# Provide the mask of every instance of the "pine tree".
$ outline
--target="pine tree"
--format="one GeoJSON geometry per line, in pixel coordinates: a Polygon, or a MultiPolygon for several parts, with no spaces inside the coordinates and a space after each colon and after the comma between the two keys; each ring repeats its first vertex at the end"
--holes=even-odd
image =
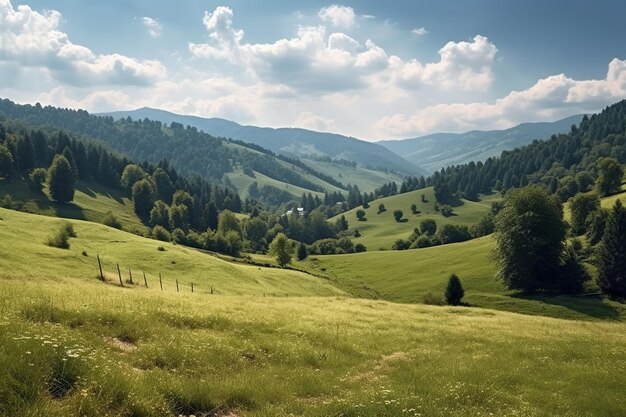
{"type": "Polygon", "coordinates": [[[449,278],[447,286],[445,292],[445,297],[448,304],[456,306],[460,305],[462,299],[464,295],[464,290],[460,281],[459,277],[455,274],[451,274],[449,278]]]}
{"type": "Polygon", "coordinates": [[[0,177],[9,178],[11,175],[13,167],[13,158],[11,153],[7,147],[3,145],[0,145],[0,177]]]}
{"type": "Polygon", "coordinates": [[[620,200],[617,200],[613,208],[606,221],[604,232],[598,251],[598,279],[599,285],[603,292],[615,298],[626,298],[626,210],[623,206],[620,200]]]}
{"type": "Polygon", "coordinates": [[[48,188],[52,199],[58,202],[68,202],[73,200],[75,179],[71,166],[64,156],[57,154],[54,158],[52,163],[48,171],[48,188]]]}
{"type": "Polygon", "coordinates": [[[297,254],[297,259],[300,261],[302,261],[307,258],[308,254],[306,246],[304,243],[300,243],[297,254]]]}

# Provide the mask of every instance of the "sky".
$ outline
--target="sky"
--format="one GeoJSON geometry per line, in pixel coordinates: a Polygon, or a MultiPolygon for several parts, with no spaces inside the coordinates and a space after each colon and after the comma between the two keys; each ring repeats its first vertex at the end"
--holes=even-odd
{"type": "Polygon", "coordinates": [[[342,2],[250,0],[218,1],[113,0],[98,2],[79,0],[0,0],[0,96],[17,102],[80,108],[96,112],[152,107],[190,115],[225,118],[243,124],[277,127],[298,127],[344,134],[371,141],[414,137],[436,132],[502,129],[524,122],[553,121],[575,114],[595,112],[626,97],[626,1],[530,0],[346,1],[342,2]]]}

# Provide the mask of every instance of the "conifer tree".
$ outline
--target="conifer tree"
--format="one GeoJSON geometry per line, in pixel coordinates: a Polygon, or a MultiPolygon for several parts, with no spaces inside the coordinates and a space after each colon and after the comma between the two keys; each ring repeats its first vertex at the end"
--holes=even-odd
{"type": "Polygon", "coordinates": [[[447,286],[445,292],[445,297],[448,304],[456,306],[460,304],[462,299],[464,295],[464,290],[460,281],[459,277],[455,274],[451,274],[449,278],[447,286]]]}
{"type": "Polygon", "coordinates": [[[615,298],[626,298],[626,210],[623,206],[620,200],[617,200],[606,221],[604,232],[598,251],[598,283],[603,292],[615,298]]]}
{"type": "Polygon", "coordinates": [[[57,154],[54,158],[52,163],[48,171],[48,188],[52,199],[58,202],[68,202],[73,200],[74,192],[75,178],[68,160],[64,156],[57,154]]]}

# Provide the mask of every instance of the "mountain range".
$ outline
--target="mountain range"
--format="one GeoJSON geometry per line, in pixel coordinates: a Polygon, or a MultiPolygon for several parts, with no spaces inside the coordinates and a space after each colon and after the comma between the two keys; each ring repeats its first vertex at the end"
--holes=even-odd
{"type": "Polygon", "coordinates": [[[410,139],[381,141],[376,143],[384,146],[405,159],[431,172],[447,166],[467,163],[471,161],[483,161],[490,157],[498,156],[504,151],[524,146],[538,139],[548,139],[552,134],[566,133],[570,131],[572,125],[578,125],[582,119],[584,115],[576,115],[553,122],[524,123],[505,130],[480,131],[476,130],[464,133],[437,133],[410,139]]]}
{"type": "Polygon", "coordinates": [[[235,122],[218,118],[206,118],[177,114],[161,110],[149,108],[142,108],[137,110],[100,113],[101,116],[111,116],[115,119],[130,117],[134,120],[148,119],[168,123],[175,122],[194,127],[216,137],[230,138],[256,144],[277,153],[299,158],[314,157],[312,158],[327,157],[338,160],[343,159],[356,162],[363,167],[376,170],[391,171],[406,175],[427,175],[426,171],[389,150],[381,145],[338,134],[318,132],[299,128],[272,128],[241,125],[235,122]]]}
{"type": "Polygon", "coordinates": [[[136,110],[102,113],[98,114],[118,119],[130,117],[134,120],[149,119],[168,123],[175,122],[194,127],[214,136],[234,139],[256,144],[278,153],[293,157],[315,159],[322,157],[354,161],[363,167],[379,170],[396,172],[405,175],[425,175],[446,166],[466,163],[472,161],[483,161],[490,157],[499,156],[502,151],[513,149],[528,144],[537,139],[548,139],[551,135],[569,132],[571,126],[579,124],[584,115],[576,115],[552,122],[523,123],[508,129],[483,131],[475,130],[464,133],[437,133],[415,138],[369,142],[355,138],[332,133],[326,133],[297,128],[273,128],[241,125],[235,122],[219,118],[207,118],[177,114],[162,110],[145,107],[136,110]]]}

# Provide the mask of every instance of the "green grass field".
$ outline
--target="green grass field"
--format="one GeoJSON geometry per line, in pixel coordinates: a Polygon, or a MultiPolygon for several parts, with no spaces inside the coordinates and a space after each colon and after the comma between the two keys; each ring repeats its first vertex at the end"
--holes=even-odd
{"type": "Polygon", "coordinates": [[[21,281],[47,279],[63,281],[67,278],[92,281],[97,279],[98,273],[97,254],[102,260],[107,281],[114,284],[119,281],[116,266],[119,262],[124,281],[129,278],[128,268],[134,273],[134,282],[143,286],[142,271],[147,274],[149,286],[154,288],[158,287],[158,275],[161,273],[166,290],[175,292],[175,280],[178,279],[181,288],[188,292],[193,282],[197,291],[206,294],[212,285],[216,294],[252,294],[275,293],[297,295],[335,295],[343,293],[325,280],[301,272],[232,263],[187,247],[152,240],[97,224],[83,221],[72,221],[78,237],[70,239],[70,249],[66,250],[47,246],[46,242],[67,220],[0,209],[0,242],[11,242],[11,245],[0,245],[0,275],[21,281]]]}
{"type": "Polygon", "coordinates": [[[626,381],[626,325],[622,323],[594,323],[528,316],[464,307],[437,307],[331,297],[280,298],[252,296],[228,296],[167,292],[105,285],[78,277],[61,280],[0,279],[0,416],[161,416],[196,415],[240,417],[299,416],[616,416],[626,414],[623,398],[626,381]]]}
{"type": "Polygon", "coordinates": [[[382,249],[390,249],[397,239],[407,239],[412,233],[414,228],[419,227],[420,222],[426,219],[434,219],[438,225],[453,224],[470,226],[477,223],[480,219],[490,211],[492,202],[500,199],[499,193],[487,196],[481,196],[481,201],[475,202],[460,199],[459,205],[453,207],[455,215],[449,217],[445,217],[435,210],[435,199],[432,187],[424,189],[379,199],[369,203],[370,207],[365,209],[367,221],[357,221],[356,212],[361,206],[344,213],[352,232],[357,228],[362,236],[354,239],[354,243],[363,243],[370,251],[382,249]],[[396,222],[393,213],[395,209],[403,211],[405,222],[396,222]],[[420,214],[411,214],[411,204],[416,204],[420,214]],[[381,203],[385,205],[386,211],[378,215],[378,207],[381,203]],[[421,194],[425,194],[427,202],[421,202],[421,194]]]}
{"type": "Polygon", "coordinates": [[[239,169],[225,175],[230,179],[230,181],[237,189],[242,199],[246,199],[249,195],[248,191],[250,186],[253,182],[257,182],[259,189],[266,185],[268,185],[288,192],[292,195],[294,199],[299,200],[303,193],[308,195],[309,194],[323,198],[324,194],[322,193],[285,183],[274,179],[257,172],[254,172],[255,176],[254,178],[244,174],[243,170],[239,169]]]}
{"type": "Polygon", "coordinates": [[[383,185],[391,182],[402,183],[402,178],[394,174],[377,171],[359,167],[354,168],[342,165],[331,163],[304,159],[304,162],[318,171],[331,176],[346,185],[350,184],[357,185],[362,192],[371,192],[383,185]]]}
{"type": "Polygon", "coordinates": [[[312,256],[301,265],[313,273],[325,275],[339,287],[356,296],[406,303],[422,303],[426,294],[443,295],[450,274],[455,273],[460,277],[465,290],[464,302],[472,306],[529,314],[572,319],[595,320],[626,320],[626,305],[597,296],[571,297],[524,296],[505,290],[501,282],[495,279],[495,265],[492,258],[494,241],[491,236],[465,242],[427,248],[402,251],[378,251],[344,255],[312,256]]]}
{"type": "Polygon", "coordinates": [[[125,229],[142,234],[147,230],[135,213],[132,201],[119,190],[107,187],[91,182],[81,181],[77,182],[74,200],[69,204],[60,204],[50,200],[46,188],[41,192],[29,188],[26,182],[20,179],[15,179],[11,181],[0,180],[0,199],[9,194],[13,200],[24,202],[24,209],[30,212],[50,216],[74,219],[87,220],[92,222],[101,223],[108,212],[112,212],[118,219],[125,229]]]}

